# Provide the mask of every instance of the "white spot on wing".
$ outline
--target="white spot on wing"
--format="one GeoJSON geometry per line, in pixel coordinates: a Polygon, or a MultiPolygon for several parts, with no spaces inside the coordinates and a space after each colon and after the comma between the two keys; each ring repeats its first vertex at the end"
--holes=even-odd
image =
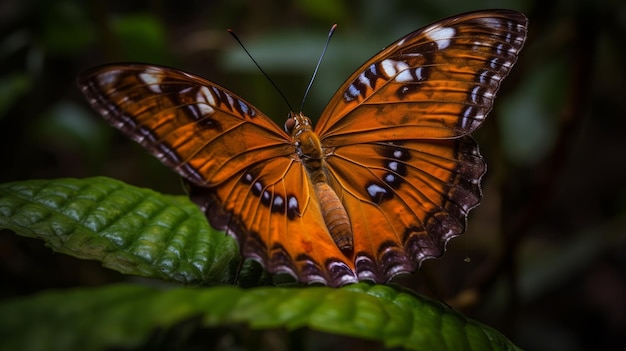
{"type": "Polygon", "coordinates": [[[424,79],[423,68],[421,67],[419,67],[414,70],[414,74],[417,78],[420,81],[424,79]]]}
{"type": "Polygon", "coordinates": [[[509,43],[511,42],[512,34],[510,31],[505,37],[505,41],[509,43]]]}
{"type": "Polygon", "coordinates": [[[228,104],[229,106],[234,108],[234,103],[235,99],[230,95],[231,94],[225,93],[226,98],[227,96],[228,104]]]}
{"type": "Polygon", "coordinates": [[[208,104],[212,106],[216,106],[215,100],[209,89],[205,86],[204,86],[200,88],[198,92],[197,99],[200,100],[203,98],[208,104]]]}
{"type": "Polygon", "coordinates": [[[266,201],[264,202],[269,202],[271,198],[271,193],[269,191],[265,190],[262,194],[262,200],[266,201]]]}
{"type": "Polygon", "coordinates": [[[288,208],[291,210],[299,210],[299,207],[297,198],[294,196],[290,196],[288,199],[288,208]]]}
{"type": "Polygon", "coordinates": [[[409,70],[406,70],[401,72],[396,76],[395,81],[400,82],[411,82],[414,80],[409,70]]]}
{"type": "Polygon", "coordinates": [[[479,76],[479,82],[482,84],[486,84],[488,79],[489,72],[485,70],[484,72],[483,70],[479,76]]]}
{"type": "Polygon", "coordinates": [[[279,208],[284,204],[284,200],[283,199],[280,195],[276,195],[273,202],[273,206],[279,208]]]}
{"type": "Polygon", "coordinates": [[[503,43],[501,43],[496,46],[496,54],[502,56],[504,53],[504,47],[505,47],[503,43]]]}
{"type": "Polygon", "coordinates": [[[210,105],[200,103],[196,105],[200,111],[201,116],[209,116],[215,113],[215,111],[210,105]]]}
{"type": "Polygon", "coordinates": [[[388,165],[389,169],[394,170],[392,171],[397,171],[398,169],[398,162],[396,161],[390,161],[388,165]]]}
{"type": "Polygon", "coordinates": [[[496,57],[491,60],[490,61],[490,67],[496,70],[499,68],[500,64],[500,59],[497,57],[496,57]]]}
{"type": "Polygon", "coordinates": [[[353,98],[359,95],[360,93],[360,92],[354,85],[350,85],[348,89],[348,94],[353,98]]]}
{"type": "Polygon", "coordinates": [[[255,191],[259,193],[261,193],[262,189],[263,189],[263,185],[259,182],[258,181],[253,184],[253,186],[255,191]]]}
{"type": "Polygon", "coordinates": [[[216,105],[212,94],[210,92],[207,87],[201,87],[198,92],[196,98],[199,103],[196,105],[200,111],[203,116],[211,115],[216,112],[212,106],[216,105]],[[205,100],[206,104],[200,102],[205,100]]]}
{"type": "MultiPolygon", "coordinates": [[[[401,61],[397,61],[389,59],[386,59],[381,62],[381,67],[384,74],[388,77],[392,77],[396,76],[400,72],[402,72],[409,69],[409,65],[401,61]]],[[[398,77],[395,78],[398,79],[398,77]]],[[[410,78],[410,73],[409,76],[410,78]]]]}
{"type": "Polygon", "coordinates": [[[371,198],[376,199],[383,195],[387,193],[386,189],[376,184],[372,184],[367,187],[368,194],[369,194],[371,198]]]}
{"type": "Polygon", "coordinates": [[[160,86],[161,81],[160,70],[152,69],[139,74],[138,76],[141,81],[144,82],[151,91],[158,94],[162,93],[160,86]]]}
{"type": "Polygon", "coordinates": [[[475,107],[470,105],[464,110],[463,116],[461,120],[461,128],[465,129],[470,127],[473,119],[476,119],[477,113],[476,114],[476,109],[475,107]]]}
{"type": "Polygon", "coordinates": [[[241,100],[237,100],[238,103],[242,112],[246,115],[247,115],[251,114],[248,112],[250,111],[248,106],[242,101],[241,100]]]}
{"type": "Polygon", "coordinates": [[[439,50],[445,49],[450,45],[451,39],[456,33],[455,28],[446,27],[442,27],[438,25],[435,25],[425,31],[425,34],[428,38],[436,43],[439,50]]]}
{"type": "Polygon", "coordinates": [[[480,92],[481,87],[479,86],[475,86],[472,91],[471,94],[471,99],[474,104],[478,104],[478,100],[480,92]]]}
{"type": "Polygon", "coordinates": [[[117,81],[120,74],[120,72],[118,71],[110,71],[102,74],[98,76],[99,84],[102,86],[107,86],[112,84],[116,81],[117,81]]]}

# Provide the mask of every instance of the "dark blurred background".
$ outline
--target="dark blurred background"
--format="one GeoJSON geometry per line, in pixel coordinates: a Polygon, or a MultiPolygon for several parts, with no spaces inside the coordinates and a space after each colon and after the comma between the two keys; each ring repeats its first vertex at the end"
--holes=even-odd
{"type": "MultiPolygon", "coordinates": [[[[520,10],[530,18],[529,37],[516,66],[503,85],[491,117],[475,135],[488,164],[482,205],[470,215],[467,233],[451,242],[444,258],[427,262],[419,273],[401,280],[421,292],[445,301],[471,317],[499,329],[521,347],[531,350],[626,350],[626,162],[626,1],[474,1],[458,5],[451,1],[344,1],[322,0],[273,1],[162,1],[2,0],[0,8],[0,181],[104,175],[168,193],[183,193],[178,177],[104,122],[86,103],[75,84],[76,73],[91,66],[118,61],[134,61],[169,65],[206,77],[241,95],[282,125],[289,109],[225,30],[233,29],[295,107],[299,104],[331,24],[339,25],[303,111],[314,118],[346,77],[378,50],[407,33],[442,18],[467,11],[497,7],[520,10]]],[[[6,231],[0,233],[0,297],[4,299],[47,289],[99,285],[128,278],[101,268],[97,262],[82,261],[50,252],[40,241],[24,239],[6,231]]]]}

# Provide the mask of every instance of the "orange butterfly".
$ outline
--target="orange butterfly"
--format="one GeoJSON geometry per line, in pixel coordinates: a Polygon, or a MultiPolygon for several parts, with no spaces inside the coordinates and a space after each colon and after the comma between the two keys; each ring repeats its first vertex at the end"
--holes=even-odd
{"type": "Polygon", "coordinates": [[[347,79],[327,105],[314,130],[309,118],[300,113],[291,112],[283,130],[256,108],[233,93],[209,81],[175,69],[143,64],[120,64],[97,67],[80,74],[78,83],[90,104],[112,124],[140,144],[190,182],[192,198],[206,214],[212,226],[236,236],[243,256],[257,260],[271,273],[288,273],[305,283],[319,283],[338,286],[362,280],[385,282],[400,273],[414,271],[423,260],[443,255],[447,241],[465,231],[467,213],[480,203],[481,195],[480,181],[487,168],[470,134],[482,124],[491,109],[499,85],[515,63],[526,38],[527,20],[523,14],[508,9],[468,13],[448,18],[411,33],[392,44],[369,60],[347,79]]]}

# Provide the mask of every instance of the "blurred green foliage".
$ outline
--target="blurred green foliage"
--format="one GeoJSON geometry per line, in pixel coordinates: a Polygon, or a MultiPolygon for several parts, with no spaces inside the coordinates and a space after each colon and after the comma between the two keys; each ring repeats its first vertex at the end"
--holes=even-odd
{"type": "MultiPolygon", "coordinates": [[[[287,96],[292,106],[298,106],[329,27],[336,22],[339,26],[304,109],[313,119],[347,76],[374,53],[400,36],[443,17],[470,10],[498,7],[521,10],[530,18],[529,38],[518,63],[503,85],[493,113],[476,136],[489,165],[482,205],[470,216],[468,233],[452,242],[445,258],[427,263],[411,282],[416,290],[437,295],[480,321],[496,326],[520,346],[536,350],[625,349],[621,331],[626,330],[626,232],[624,221],[626,210],[626,140],[622,134],[626,127],[626,45],[626,3],[620,1],[565,0],[556,2],[528,1],[395,1],[210,1],[62,1],[6,0],[0,4],[0,181],[40,178],[79,177],[104,175],[165,192],[182,193],[179,179],[140,148],[110,128],[87,105],[74,84],[76,73],[90,66],[116,61],[138,61],[170,65],[208,78],[243,96],[281,124],[288,108],[225,30],[231,27],[287,96]]],[[[6,283],[1,296],[9,297],[55,287],[99,284],[123,278],[87,263],[49,254],[40,243],[0,234],[0,271],[6,283]]]]}

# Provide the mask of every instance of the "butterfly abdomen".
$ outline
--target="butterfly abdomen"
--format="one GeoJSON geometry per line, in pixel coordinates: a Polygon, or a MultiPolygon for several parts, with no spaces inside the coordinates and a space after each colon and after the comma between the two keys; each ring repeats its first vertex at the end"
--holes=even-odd
{"type": "Polygon", "coordinates": [[[330,234],[338,248],[345,253],[350,253],[353,248],[353,238],[351,226],[347,213],[343,205],[334,191],[326,182],[314,183],[314,187],[320,206],[324,221],[330,234]]]}

